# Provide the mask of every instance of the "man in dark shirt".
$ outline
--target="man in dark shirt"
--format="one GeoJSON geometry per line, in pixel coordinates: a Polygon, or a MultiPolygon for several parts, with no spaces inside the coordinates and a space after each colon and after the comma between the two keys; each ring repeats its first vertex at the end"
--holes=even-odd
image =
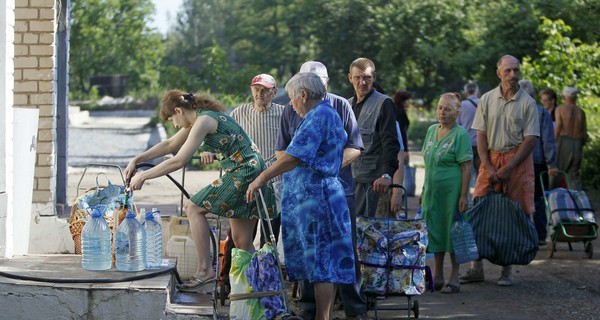
{"type": "Polygon", "coordinates": [[[373,85],[376,76],[374,63],[366,58],[358,58],[350,65],[348,77],[354,88],[355,92],[353,97],[349,99],[358,124],[365,149],[357,160],[352,163],[352,171],[355,182],[355,192],[356,210],[358,215],[374,216],[378,201],[378,194],[387,192],[388,187],[392,184],[392,178],[399,166],[398,157],[400,147],[396,125],[396,117],[393,102],[391,98],[374,90],[373,85]],[[369,186],[372,186],[372,191],[369,195],[369,208],[367,208],[367,194],[369,186]]]}
{"type": "MultiPolygon", "coordinates": [[[[356,214],[354,202],[354,182],[349,164],[358,157],[363,147],[362,141],[356,120],[348,101],[344,98],[328,92],[325,99],[330,101],[331,105],[335,108],[343,123],[345,130],[348,135],[344,151],[344,155],[339,175],[344,187],[347,202],[350,210],[354,248],[356,248],[356,214]]],[[[360,274],[360,270],[357,259],[354,260],[357,262],[356,268],[357,282],[353,285],[338,285],[340,293],[344,306],[344,310],[348,319],[355,318],[363,319],[366,318],[367,307],[365,299],[360,292],[362,281],[360,274]]],[[[298,126],[302,119],[293,109],[290,103],[284,110],[281,119],[280,133],[275,148],[276,155],[280,156],[285,150],[290,143],[298,126]]],[[[317,61],[307,61],[301,67],[299,72],[311,72],[319,75],[326,87],[329,79],[326,67],[321,63],[317,61]]],[[[303,289],[307,295],[311,295],[312,286],[309,283],[303,282],[303,289]]]]}

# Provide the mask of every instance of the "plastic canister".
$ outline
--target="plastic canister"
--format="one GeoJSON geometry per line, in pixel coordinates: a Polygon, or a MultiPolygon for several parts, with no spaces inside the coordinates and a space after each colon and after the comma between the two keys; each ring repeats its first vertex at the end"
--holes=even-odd
{"type": "Polygon", "coordinates": [[[195,245],[191,237],[175,235],[171,236],[167,244],[167,256],[177,257],[177,269],[180,277],[185,278],[193,277],[197,270],[198,266],[198,257],[196,251],[195,245]]]}

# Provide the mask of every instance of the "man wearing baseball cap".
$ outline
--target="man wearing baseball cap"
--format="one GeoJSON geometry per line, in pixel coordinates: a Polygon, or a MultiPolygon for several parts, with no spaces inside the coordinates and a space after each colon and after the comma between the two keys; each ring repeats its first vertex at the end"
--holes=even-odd
{"type": "Polygon", "coordinates": [[[565,87],[562,92],[565,103],[557,108],[555,114],[556,119],[555,130],[555,137],[557,149],[557,164],[558,170],[563,171],[567,173],[573,189],[577,190],[581,190],[582,186],[582,181],[579,173],[581,165],[583,152],[583,146],[588,137],[585,112],[580,108],[576,104],[578,90],[573,87],[565,87]]]}
{"type": "MultiPolygon", "coordinates": [[[[276,81],[270,74],[260,74],[253,77],[250,84],[250,89],[253,99],[252,103],[243,104],[235,108],[230,115],[243,129],[253,141],[258,148],[268,167],[275,162],[275,143],[278,135],[281,116],[283,112],[284,106],[271,102],[277,92],[276,81]]],[[[278,238],[280,227],[280,215],[271,221],[275,233],[275,237],[278,238]]],[[[280,176],[273,179],[271,183],[276,184],[281,182],[280,176]]],[[[203,153],[201,157],[214,157],[212,154],[203,153]]],[[[267,240],[261,239],[261,246],[267,240]]],[[[280,210],[280,204],[278,200],[278,210],[280,210]]]]}
{"type": "MultiPolygon", "coordinates": [[[[351,217],[353,242],[354,248],[356,248],[356,212],[354,202],[354,182],[349,164],[357,158],[363,148],[363,143],[357,123],[349,103],[345,98],[328,92],[325,97],[336,110],[341,119],[348,137],[345,145],[342,166],[339,175],[344,184],[346,198],[351,217]]],[[[358,262],[355,258],[357,282],[353,285],[337,285],[343,302],[346,319],[366,319],[367,308],[366,301],[360,292],[362,281],[358,262]]],[[[302,119],[293,109],[290,103],[285,108],[282,116],[279,136],[275,148],[276,156],[284,153],[302,119]]],[[[299,73],[314,73],[320,77],[326,88],[329,80],[327,69],[323,63],[316,61],[306,61],[300,68],[299,73]]],[[[312,293],[313,286],[305,280],[300,288],[303,292],[302,296],[315,297],[312,293]]],[[[303,302],[314,303],[315,300],[303,302]]]]}

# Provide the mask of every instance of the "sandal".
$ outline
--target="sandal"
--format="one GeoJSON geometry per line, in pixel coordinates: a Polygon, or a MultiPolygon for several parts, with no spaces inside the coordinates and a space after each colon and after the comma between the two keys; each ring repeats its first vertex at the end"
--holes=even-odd
{"type": "Polygon", "coordinates": [[[460,291],[460,287],[459,285],[447,284],[439,291],[442,293],[457,293],[460,291]]]}
{"type": "Polygon", "coordinates": [[[215,281],[218,279],[215,277],[207,279],[205,279],[191,278],[191,279],[180,284],[176,284],[176,288],[181,291],[188,292],[195,292],[200,288],[205,285],[215,281]]]}

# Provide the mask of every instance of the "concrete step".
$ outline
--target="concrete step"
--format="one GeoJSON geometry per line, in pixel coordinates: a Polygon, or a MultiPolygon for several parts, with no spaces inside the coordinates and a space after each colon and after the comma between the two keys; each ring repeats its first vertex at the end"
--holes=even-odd
{"type": "MultiPolygon", "coordinates": [[[[177,291],[172,295],[171,302],[166,306],[165,315],[167,320],[207,320],[218,319],[219,312],[217,308],[217,317],[214,317],[215,308],[213,304],[213,297],[212,292],[189,293],[185,292],[177,291]]],[[[227,315],[227,311],[222,311],[221,318],[227,315]]]]}
{"type": "Polygon", "coordinates": [[[54,319],[161,319],[174,320],[213,319],[214,308],[211,294],[181,293],[175,289],[176,279],[174,273],[167,270],[134,272],[128,273],[112,270],[95,272],[83,270],[81,266],[81,257],[77,255],[58,254],[56,255],[35,255],[17,256],[11,259],[0,259],[0,308],[3,319],[39,319],[48,318],[49,311],[54,319]]]}

